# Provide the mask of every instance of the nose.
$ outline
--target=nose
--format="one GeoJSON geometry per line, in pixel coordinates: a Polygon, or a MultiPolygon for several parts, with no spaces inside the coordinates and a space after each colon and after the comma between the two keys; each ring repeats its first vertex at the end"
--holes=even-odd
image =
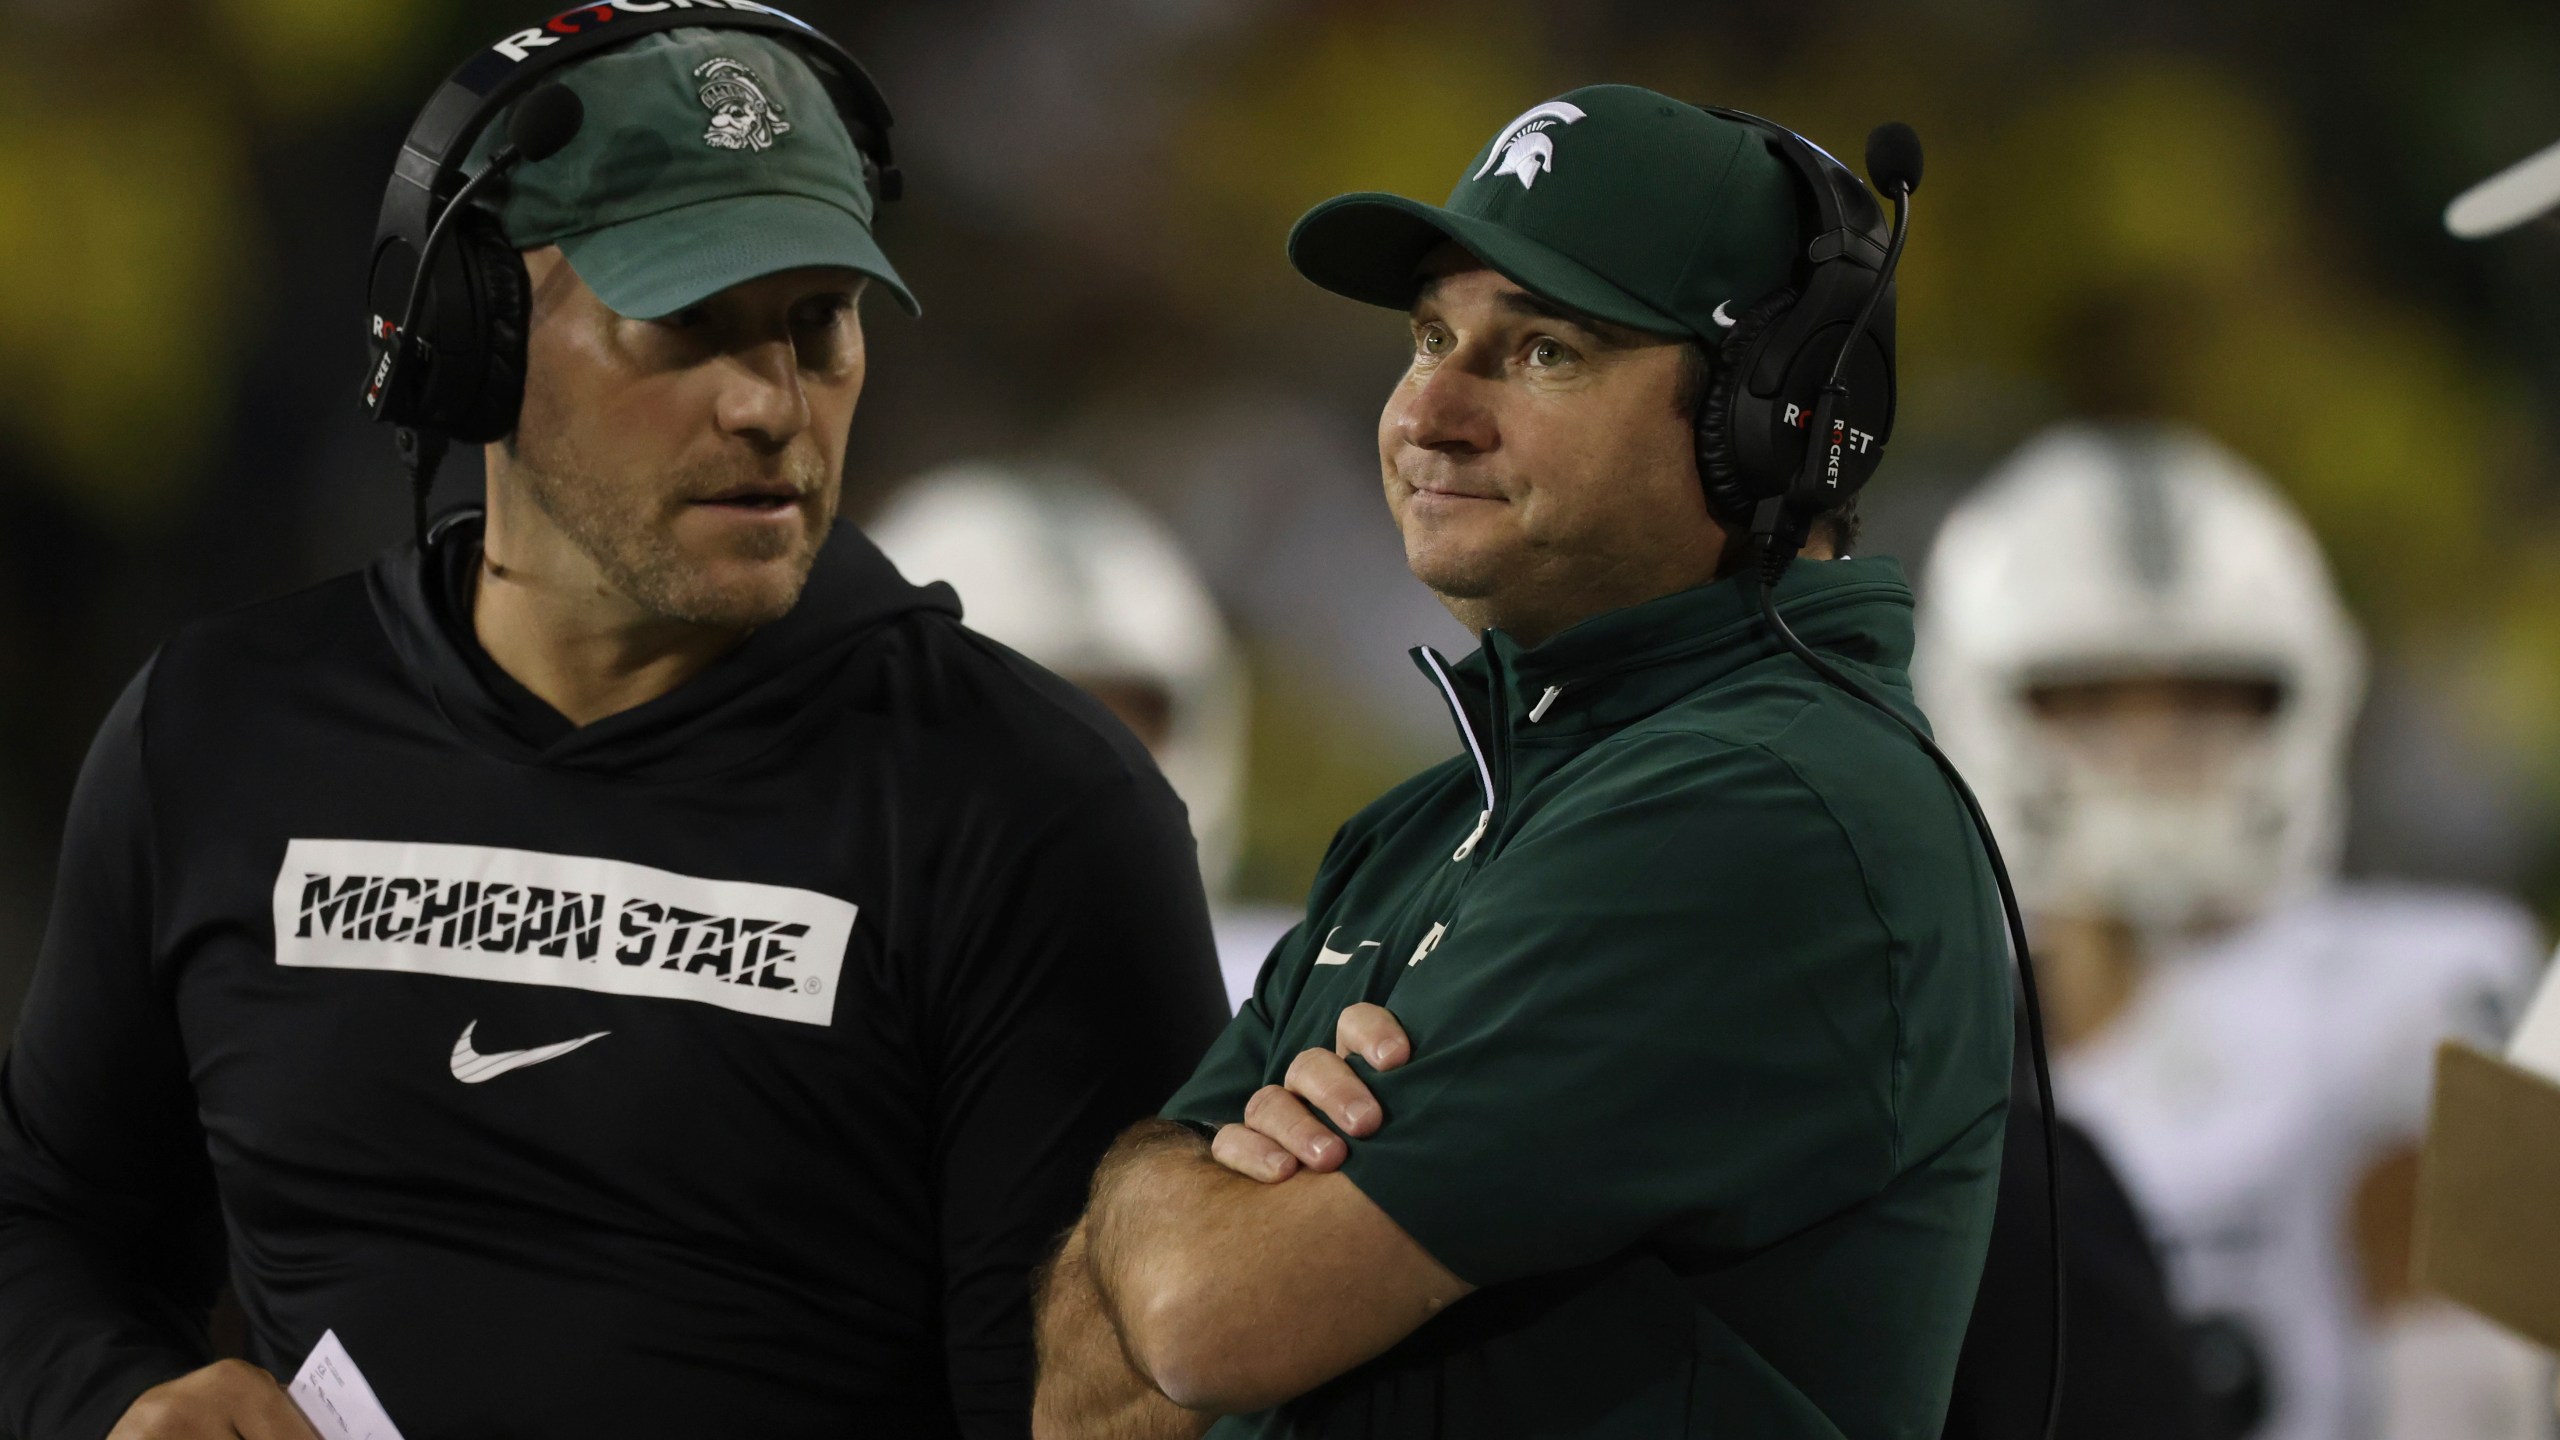
{"type": "Polygon", "coordinates": [[[1478,453],[1496,448],[1499,432],[1487,403],[1486,380],[1462,367],[1454,357],[1411,377],[1389,398],[1390,427],[1403,444],[1419,449],[1460,453],[1478,453]]]}
{"type": "Polygon", "coordinates": [[[764,450],[780,450],[810,426],[811,410],[801,380],[797,351],[787,339],[778,339],[732,352],[724,358],[725,373],[717,405],[717,421],[724,432],[738,435],[764,450]]]}

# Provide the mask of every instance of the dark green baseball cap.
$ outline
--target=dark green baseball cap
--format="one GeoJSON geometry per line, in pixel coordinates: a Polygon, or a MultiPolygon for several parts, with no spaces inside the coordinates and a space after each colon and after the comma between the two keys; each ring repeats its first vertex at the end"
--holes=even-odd
{"type": "MultiPolygon", "coordinates": [[[[849,267],[883,284],[911,316],[921,309],[871,234],[875,203],[863,181],[860,156],[821,80],[791,48],[758,33],[685,27],[653,35],[576,63],[559,77],[584,106],[584,120],[570,144],[546,159],[522,163],[507,177],[494,207],[511,242],[523,249],[556,243],[582,280],[615,312],[639,319],[670,315],[733,285],[783,270],[815,266],[849,267]]],[[[479,140],[481,160],[499,144],[502,122],[479,140]]]]}
{"type": "Polygon", "coordinates": [[[1641,87],[1596,84],[1533,107],[1505,126],[1470,162],[1443,207],[1373,191],[1342,195],[1318,205],[1297,222],[1287,243],[1291,263],[1312,282],[1349,298],[1397,309],[1409,308],[1418,290],[1417,265],[1442,241],[1453,242],[1525,289],[1555,303],[1642,331],[1714,341],[1750,305],[1788,282],[1802,239],[1793,179],[1758,129],[1641,87]]]}

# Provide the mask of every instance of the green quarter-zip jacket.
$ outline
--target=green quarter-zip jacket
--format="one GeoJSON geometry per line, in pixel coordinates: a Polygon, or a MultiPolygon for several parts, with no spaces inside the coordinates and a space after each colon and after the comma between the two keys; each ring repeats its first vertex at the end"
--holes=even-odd
{"type": "MultiPolygon", "coordinates": [[[[1726,581],[1603,615],[1526,650],[1497,630],[1462,664],[1415,652],[1456,721],[1463,753],[1389,791],[1334,839],[1300,926],[1275,948],[1248,1003],[1165,1113],[1190,1123],[1226,1124],[1303,1049],[1332,1047],[1337,1015],[1356,1001],[1387,1005],[1412,1036],[1413,1059],[1382,1074],[1355,1060],[1387,1116],[1374,1136],[1352,1140],[1343,1173],[1443,1264],[1481,1288],[1383,1356],[1272,1412],[1222,1421],[1223,1436],[1492,1436],[1935,1437],[1988,1240],[2009,1085],[2011,1014],[2003,928],[1987,860],[1950,784],[1906,733],[1781,649],[1742,586],[1726,581]]],[[[1779,609],[1808,644],[1910,716],[1911,596],[1895,560],[1798,563],[1778,590],[1779,609]]]]}

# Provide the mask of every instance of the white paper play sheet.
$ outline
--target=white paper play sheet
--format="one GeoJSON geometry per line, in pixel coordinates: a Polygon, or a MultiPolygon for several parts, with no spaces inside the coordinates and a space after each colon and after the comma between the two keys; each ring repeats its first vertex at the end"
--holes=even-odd
{"type": "Polygon", "coordinates": [[[401,1440],[400,1434],[333,1330],[325,1332],[289,1386],[289,1395],[322,1440],[401,1440]]]}

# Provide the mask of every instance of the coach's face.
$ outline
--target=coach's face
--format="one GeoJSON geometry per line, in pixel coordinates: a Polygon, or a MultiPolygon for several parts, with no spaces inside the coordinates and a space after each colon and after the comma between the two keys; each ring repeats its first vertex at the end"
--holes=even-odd
{"type": "Polygon", "coordinates": [[[1706,510],[1696,471],[1690,419],[1682,412],[1680,345],[1673,341],[1571,316],[1446,244],[1425,261],[1423,286],[1411,313],[1412,358],[1380,417],[1379,440],[1386,497],[1401,530],[1410,569],[1473,629],[1495,624],[1531,645],[1584,618],[1711,580],[1724,537],[1706,510]]]}
{"type": "Polygon", "coordinates": [[[780,272],[733,286],[669,317],[636,320],[609,310],[553,246],[526,253],[533,294],[525,399],[507,469],[521,481],[534,510],[593,565],[597,582],[653,617],[729,629],[777,619],[794,605],[838,508],[844,447],[867,367],[858,304],[864,278],[850,269],[818,268],[780,272]]]}

